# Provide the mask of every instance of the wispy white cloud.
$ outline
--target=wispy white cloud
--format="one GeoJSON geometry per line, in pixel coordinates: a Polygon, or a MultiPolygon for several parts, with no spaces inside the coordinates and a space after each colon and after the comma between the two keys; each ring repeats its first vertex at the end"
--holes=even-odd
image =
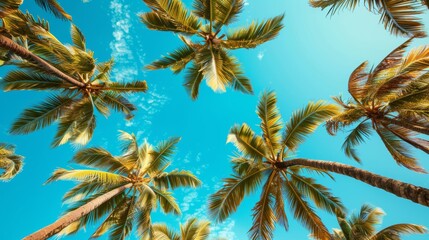
{"type": "Polygon", "coordinates": [[[258,59],[261,60],[264,58],[264,51],[259,51],[258,55],[257,56],[258,59]]]}

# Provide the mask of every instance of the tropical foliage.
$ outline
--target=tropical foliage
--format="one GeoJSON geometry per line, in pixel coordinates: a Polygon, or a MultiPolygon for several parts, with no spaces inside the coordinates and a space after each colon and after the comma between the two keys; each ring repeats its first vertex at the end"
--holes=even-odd
{"type": "Polygon", "coordinates": [[[286,161],[298,148],[300,144],[304,142],[306,137],[313,132],[317,126],[337,112],[336,106],[322,102],[310,103],[304,108],[295,112],[287,123],[282,137],[282,126],[281,117],[276,105],[277,100],[274,92],[267,92],[262,95],[257,108],[257,114],[261,121],[262,136],[257,135],[247,124],[237,125],[231,128],[227,141],[234,143],[240,153],[231,160],[234,173],[232,177],[224,179],[224,186],[210,198],[210,210],[213,218],[219,221],[225,220],[231,213],[235,212],[245,196],[255,191],[263,183],[261,197],[253,209],[253,224],[249,232],[251,239],[272,239],[276,221],[280,223],[284,228],[288,230],[288,219],[284,208],[289,205],[295,217],[319,239],[328,239],[330,234],[311,204],[311,202],[317,207],[331,213],[338,211],[343,211],[344,207],[338,198],[334,197],[326,187],[317,183],[315,179],[307,176],[306,173],[312,172],[324,175],[329,175],[324,171],[296,166],[285,170],[276,167],[276,163],[286,161]]]}
{"type": "Polygon", "coordinates": [[[126,82],[122,79],[115,83],[108,77],[113,65],[113,60],[97,63],[91,51],[87,50],[85,38],[79,29],[73,24],[71,30],[72,46],[65,46],[50,33],[48,22],[40,19],[35,19],[29,14],[18,12],[2,18],[3,24],[0,33],[0,58],[4,64],[17,66],[19,68],[9,72],[1,81],[2,86],[5,91],[18,90],[36,90],[51,91],[52,95],[36,106],[26,109],[14,123],[10,130],[11,134],[26,134],[47,126],[57,121],[59,122],[58,130],[52,145],[57,146],[70,141],[76,144],[86,144],[92,137],[96,124],[96,111],[107,117],[112,110],[124,113],[127,119],[133,118],[132,112],[137,108],[125,97],[125,93],[144,92],[148,89],[145,81],[130,81],[126,82]]]}
{"type": "Polygon", "coordinates": [[[11,145],[3,143],[0,143],[0,169],[2,169],[2,171],[0,171],[0,181],[6,181],[10,180],[16,176],[22,169],[23,165],[23,157],[15,154],[15,149],[16,148],[11,145]]]}
{"type": "MultiPolygon", "coordinates": [[[[52,13],[57,17],[61,19],[70,20],[72,19],[70,15],[64,10],[58,2],[57,0],[35,0],[36,4],[37,4],[44,9],[47,10],[52,13]]],[[[0,18],[7,16],[9,14],[15,13],[23,2],[23,0],[3,0],[0,4],[0,18]]]]}
{"type": "Polygon", "coordinates": [[[209,236],[210,232],[210,222],[205,220],[200,221],[196,218],[190,218],[184,225],[180,224],[180,233],[176,233],[175,231],[171,229],[165,224],[154,224],[153,226],[154,236],[154,240],[207,240],[209,236]]]}
{"type": "Polygon", "coordinates": [[[204,78],[208,86],[217,92],[225,92],[228,86],[245,93],[254,93],[249,79],[245,77],[240,65],[236,58],[230,55],[229,50],[244,48],[254,48],[259,45],[275,38],[283,27],[282,23],[283,17],[282,15],[260,22],[253,22],[247,26],[233,30],[225,31],[224,29],[236,20],[244,5],[245,1],[241,0],[195,0],[193,3],[194,11],[187,10],[181,0],[143,0],[152,11],[141,14],[141,21],[150,29],[164,31],[170,31],[178,34],[184,45],[146,67],[151,70],[169,68],[175,73],[179,73],[191,62],[191,66],[187,69],[184,86],[193,99],[198,98],[199,86],[204,78]]]}
{"type": "MultiPolygon", "coordinates": [[[[76,219],[58,234],[67,235],[74,233],[88,225],[103,221],[90,238],[96,238],[108,233],[110,239],[125,239],[135,226],[139,235],[147,239],[153,239],[153,230],[150,216],[153,209],[159,207],[165,213],[172,213],[177,215],[181,213],[180,209],[171,191],[180,187],[196,187],[200,185],[200,181],[189,171],[181,170],[165,171],[171,163],[171,157],[180,138],[173,138],[160,142],[157,146],[153,146],[145,141],[139,146],[135,134],[120,132],[120,138],[123,142],[122,147],[122,155],[114,156],[105,149],[96,147],[81,150],[74,157],[72,161],[89,169],[57,169],[48,181],[67,180],[80,182],[64,195],[63,201],[71,206],[66,213],[81,209],[85,204],[92,203],[96,206],[92,211],[84,213],[80,211],[76,219]],[[122,191],[103,202],[99,201],[99,197],[120,187],[122,191]],[[128,187],[122,189],[123,185],[128,187]]],[[[42,239],[40,233],[45,234],[43,229],[28,237],[27,239],[42,239]]],[[[66,214],[63,218],[69,218],[73,215],[66,214]]]]}
{"type": "Polygon", "coordinates": [[[343,146],[346,155],[360,162],[355,147],[362,142],[370,135],[373,130],[377,133],[388,150],[397,163],[417,172],[425,172],[411,154],[409,147],[414,147],[429,154],[429,141],[416,136],[417,134],[429,136],[429,65],[427,60],[429,56],[429,46],[420,47],[412,50],[404,57],[405,48],[409,45],[412,39],[410,39],[394,50],[375,67],[368,71],[367,68],[368,62],[364,62],[353,71],[349,79],[348,90],[352,99],[346,102],[339,97],[333,98],[343,110],[328,121],[326,125],[329,133],[333,135],[339,130],[357,124],[347,136],[343,146]]]}
{"type": "Polygon", "coordinates": [[[383,240],[387,239],[392,240],[400,240],[402,234],[420,234],[427,233],[426,227],[413,224],[404,223],[391,225],[378,231],[376,230],[376,226],[382,224],[382,216],[386,214],[379,208],[375,208],[366,204],[361,207],[359,213],[351,215],[347,220],[345,215],[341,212],[337,217],[337,219],[340,229],[333,229],[332,240],[383,240]]]}
{"type": "Polygon", "coordinates": [[[388,31],[395,35],[399,35],[408,37],[415,36],[424,37],[426,34],[424,30],[424,26],[421,22],[420,16],[425,9],[429,7],[429,1],[425,0],[382,0],[384,1],[376,0],[310,0],[310,3],[313,7],[322,9],[329,8],[327,15],[333,15],[340,10],[345,9],[353,10],[360,4],[365,5],[370,12],[381,15],[380,20],[388,31]]]}

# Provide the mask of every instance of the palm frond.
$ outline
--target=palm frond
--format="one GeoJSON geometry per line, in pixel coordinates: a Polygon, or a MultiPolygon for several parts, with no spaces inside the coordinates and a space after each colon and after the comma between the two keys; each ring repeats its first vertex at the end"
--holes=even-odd
{"type": "Polygon", "coordinates": [[[164,213],[172,213],[176,215],[180,215],[181,214],[181,210],[174,197],[173,197],[171,192],[164,191],[159,189],[155,187],[151,187],[152,191],[155,193],[156,197],[160,204],[160,206],[164,213]]]}
{"type": "Polygon", "coordinates": [[[48,183],[59,180],[69,180],[81,182],[98,182],[108,184],[119,184],[128,182],[127,178],[121,175],[113,173],[103,171],[95,170],[75,170],[57,169],[47,181],[46,183],[48,183]]]}
{"type": "Polygon", "coordinates": [[[151,172],[155,172],[166,165],[170,160],[169,158],[173,155],[176,148],[176,146],[181,139],[180,137],[175,137],[168,139],[159,143],[158,144],[154,150],[150,152],[151,156],[152,156],[151,161],[147,164],[149,164],[148,171],[151,172]]]}
{"type": "Polygon", "coordinates": [[[172,229],[171,229],[165,224],[154,224],[153,227],[154,236],[154,240],[179,240],[181,239],[179,235],[172,229]]]}
{"type": "Polygon", "coordinates": [[[373,236],[372,236],[370,240],[371,240],[394,239],[396,239],[394,238],[400,239],[402,234],[424,234],[428,232],[426,228],[426,227],[420,225],[412,224],[396,224],[385,228],[381,230],[373,236]]]}
{"type": "Polygon", "coordinates": [[[159,69],[170,68],[175,74],[179,73],[186,67],[187,63],[188,63],[195,58],[195,50],[189,46],[185,45],[168,54],[168,56],[162,56],[162,58],[146,66],[147,69],[151,70],[155,70],[159,69]]]}
{"type": "Polygon", "coordinates": [[[281,137],[280,132],[282,128],[281,117],[278,109],[276,105],[277,103],[277,99],[275,93],[272,91],[268,92],[264,92],[261,97],[259,103],[257,107],[257,114],[261,121],[260,125],[263,132],[263,136],[264,140],[271,152],[273,158],[275,158],[277,153],[280,148],[280,143],[281,137]]]}
{"type": "Polygon", "coordinates": [[[16,71],[11,71],[1,80],[1,84],[3,88],[3,90],[7,91],[16,90],[51,90],[66,89],[73,86],[61,80],[50,75],[45,74],[36,72],[15,70],[16,71]]]}
{"type": "Polygon", "coordinates": [[[189,171],[181,170],[173,170],[173,171],[166,173],[162,173],[158,175],[153,178],[155,185],[156,186],[162,189],[171,189],[173,190],[179,187],[193,187],[193,188],[197,187],[201,185],[201,181],[189,171]]]}
{"type": "Polygon", "coordinates": [[[22,171],[23,165],[23,161],[24,157],[18,155],[12,154],[13,155],[8,155],[4,156],[0,155],[0,169],[4,170],[0,173],[0,181],[9,181],[22,171]]]}
{"type": "Polygon", "coordinates": [[[235,212],[243,199],[245,195],[247,195],[255,191],[256,189],[261,183],[263,176],[263,172],[269,169],[266,168],[253,168],[253,169],[240,176],[232,176],[232,178],[227,178],[223,180],[224,183],[221,189],[214,194],[210,196],[209,202],[209,206],[210,214],[216,221],[222,221],[226,219],[231,213],[235,212]]]}
{"type": "Polygon", "coordinates": [[[254,48],[259,45],[275,38],[283,27],[282,21],[285,15],[279,15],[279,16],[269,19],[259,23],[253,22],[247,27],[240,28],[227,34],[227,40],[224,41],[223,44],[226,48],[232,49],[241,48],[254,48]]]}
{"type": "Polygon", "coordinates": [[[27,134],[50,125],[60,118],[60,117],[73,103],[73,99],[65,96],[54,95],[49,97],[46,101],[34,107],[26,109],[21,115],[13,124],[10,130],[11,134],[27,134]]]}
{"type": "Polygon", "coordinates": [[[258,161],[262,161],[262,159],[266,157],[266,148],[264,145],[263,139],[259,136],[255,134],[251,128],[245,123],[240,126],[238,125],[233,126],[230,130],[230,132],[227,138],[227,143],[231,142],[235,145],[237,149],[245,155],[258,161]]]}
{"type": "Polygon", "coordinates": [[[128,173],[130,170],[122,163],[108,151],[102,148],[98,147],[94,147],[81,150],[75,154],[72,160],[75,163],[95,168],[99,168],[104,169],[109,172],[113,172],[128,173]]]}
{"type": "Polygon", "coordinates": [[[196,100],[198,96],[199,92],[199,88],[204,76],[202,72],[198,66],[194,63],[191,67],[189,67],[185,76],[185,83],[183,84],[189,94],[193,100],[196,100]]]}
{"type": "Polygon", "coordinates": [[[104,88],[112,91],[120,93],[124,92],[128,93],[145,92],[148,90],[147,84],[146,81],[132,81],[128,82],[110,82],[106,84],[104,88]]]}
{"type": "Polygon", "coordinates": [[[284,146],[293,151],[295,151],[302,142],[304,142],[306,136],[314,132],[319,125],[323,122],[327,120],[331,117],[338,113],[338,108],[334,105],[326,103],[322,101],[319,101],[315,103],[312,102],[308,103],[306,107],[293,113],[291,118],[286,124],[286,130],[282,142],[284,146]]]}
{"type": "Polygon", "coordinates": [[[115,217],[115,221],[113,223],[111,227],[109,239],[126,239],[126,237],[130,234],[132,230],[133,222],[135,211],[136,200],[134,196],[127,200],[129,201],[124,203],[123,207],[121,209],[115,217]]]}
{"type": "Polygon", "coordinates": [[[367,84],[365,84],[368,79],[368,75],[369,75],[366,71],[367,66],[369,62],[364,62],[355,69],[350,76],[348,83],[348,90],[351,96],[358,102],[365,97],[366,97],[367,90],[365,86],[367,84]]]}
{"type": "Polygon", "coordinates": [[[362,121],[358,126],[357,126],[352,130],[351,130],[349,134],[346,138],[342,146],[342,148],[347,156],[354,159],[355,161],[360,162],[362,162],[361,161],[356,152],[356,151],[355,147],[361,143],[365,141],[365,138],[368,138],[371,133],[371,127],[370,123],[362,121]]]}
{"type": "Polygon", "coordinates": [[[311,206],[303,199],[303,195],[292,182],[287,180],[284,185],[286,193],[287,198],[291,208],[293,211],[295,217],[304,224],[304,226],[308,228],[315,237],[319,239],[330,239],[330,235],[328,231],[321,220],[316,214],[311,206]]]}
{"type": "Polygon", "coordinates": [[[228,65],[225,64],[225,60],[227,57],[227,53],[221,49],[217,49],[213,47],[209,48],[205,48],[197,53],[196,58],[197,65],[201,66],[201,70],[206,80],[207,85],[211,88],[216,92],[226,92],[226,86],[233,80],[229,76],[229,72],[228,65]]]}
{"type": "Polygon", "coordinates": [[[47,10],[52,13],[58,18],[66,20],[72,20],[72,18],[61,6],[57,1],[58,0],[35,0],[37,4],[43,8],[43,9],[47,10]]]}
{"type": "Polygon", "coordinates": [[[118,112],[123,112],[121,113],[125,114],[125,118],[128,120],[134,117],[133,113],[132,112],[138,109],[126,98],[121,95],[121,94],[109,91],[105,91],[99,95],[97,99],[101,99],[104,104],[108,107],[118,112]]]}

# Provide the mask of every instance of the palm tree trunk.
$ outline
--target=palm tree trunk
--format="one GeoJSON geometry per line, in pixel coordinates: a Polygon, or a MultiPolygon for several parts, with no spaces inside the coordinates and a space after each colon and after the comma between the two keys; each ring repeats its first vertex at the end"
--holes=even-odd
{"type": "Polygon", "coordinates": [[[385,124],[392,124],[400,126],[406,128],[410,130],[424,134],[429,135],[429,128],[411,123],[404,120],[390,119],[392,118],[390,118],[385,117],[380,120],[385,124]]]}
{"type": "Polygon", "coordinates": [[[45,71],[50,73],[60,78],[65,81],[69,82],[76,86],[83,87],[85,87],[85,84],[69,76],[56,68],[41,58],[31,52],[25,48],[19,45],[12,40],[0,34],[0,46],[5,48],[11,51],[15,54],[19,56],[24,59],[34,63],[43,68],[45,71]]]}
{"type": "Polygon", "coordinates": [[[46,239],[56,234],[66,227],[70,224],[78,220],[110,199],[115,196],[121,193],[128,188],[132,187],[133,183],[128,183],[128,184],[121,186],[110,191],[106,193],[83,205],[77,209],[70,212],[59,219],[53,223],[41,229],[34,233],[23,238],[23,240],[39,240],[46,239]]]}
{"type": "Polygon", "coordinates": [[[277,167],[283,169],[293,166],[305,166],[336,173],[351,177],[373,186],[394,194],[399,197],[407,199],[425,206],[429,206],[429,189],[402,182],[397,180],[385,177],[351,166],[335,162],[304,159],[293,159],[288,161],[275,163],[277,167]]]}

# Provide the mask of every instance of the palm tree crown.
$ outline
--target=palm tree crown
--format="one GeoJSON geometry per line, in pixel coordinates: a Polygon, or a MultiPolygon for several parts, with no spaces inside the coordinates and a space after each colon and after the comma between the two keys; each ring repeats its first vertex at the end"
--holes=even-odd
{"type": "MultiPolygon", "coordinates": [[[[59,235],[66,235],[74,233],[88,224],[95,223],[106,216],[91,238],[96,238],[110,231],[110,239],[123,239],[130,234],[135,225],[139,234],[147,239],[152,239],[153,233],[150,215],[152,210],[159,206],[164,213],[180,214],[180,209],[173,196],[171,191],[179,187],[198,187],[201,182],[189,171],[180,170],[166,171],[171,162],[171,156],[174,152],[175,145],[179,142],[180,138],[173,138],[160,142],[155,148],[146,142],[139,146],[134,134],[121,132],[120,138],[123,142],[121,156],[113,156],[106,150],[102,148],[90,148],[79,151],[73,158],[73,162],[91,169],[74,170],[57,169],[48,182],[59,180],[70,180],[81,182],[65,194],[63,200],[72,206],[67,212],[72,212],[102,195],[122,186],[128,186],[119,193],[98,206],[86,215],[80,214],[79,218],[62,230],[59,235]]],[[[39,239],[30,237],[27,239],[39,239]]]]}
{"type": "Polygon", "coordinates": [[[327,129],[330,134],[335,134],[338,130],[354,124],[358,124],[346,138],[343,148],[347,156],[359,161],[355,147],[371,134],[371,128],[378,134],[386,147],[397,163],[415,171],[424,172],[415,158],[411,156],[409,146],[415,147],[429,154],[429,141],[416,137],[416,134],[429,135],[429,80],[428,75],[429,65],[427,61],[429,50],[427,46],[414,49],[404,58],[405,48],[410,44],[411,38],[394,50],[375,67],[370,71],[366,70],[368,63],[364,62],[351,73],[348,85],[348,90],[353,99],[345,103],[339,96],[333,99],[342,107],[342,111],[327,122],[327,129]]]}
{"type": "Polygon", "coordinates": [[[249,79],[245,77],[236,58],[230,55],[228,50],[243,48],[253,48],[276,37],[283,27],[282,23],[283,15],[259,23],[253,22],[248,26],[232,31],[223,32],[224,28],[236,20],[244,5],[244,0],[195,0],[193,4],[194,9],[192,12],[186,9],[181,0],[143,0],[152,11],[141,15],[142,22],[150,29],[162,31],[171,31],[179,34],[180,39],[184,42],[184,45],[161,59],[154,62],[146,67],[151,70],[169,68],[175,73],[179,73],[192,61],[192,66],[188,68],[184,85],[193,99],[197,98],[201,81],[206,78],[208,86],[217,92],[225,92],[227,86],[231,86],[235,89],[247,93],[253,93],[249,79]],[[195,35],[195,39],[189,39],[195,35]]]}
{"type": "Polygon", "coordinates": [[[365,204],[361,208],[358,214],[353,214],[347,220],[345,215],[341,212],[336,218],[341,229],[334,229],[331,240],[383,240],[387,239],[392,240],[400,240],[402,234],[419,234],[427,233],[426,227],[413,224],[404,223],[391,225],[379,231],[376,230],[376,225],[382,224],[382,217],[385,213],[380,208],[376,208],[365,204]]]}
{"type": "Polygon", "coordinates": [[[0,143],[0,169],[4,169],[3,170],[0,174],[0,181],[6,181],[10,180],[16,176],[22,169],[23,165],[23,157],[15,154],[15,148],[11,145],[3,143],[0,143]]]}
{"type": "Polygon", "coordinates": [[[321,102],[309,103],[305,108],[295,112],[288,123],[282,137],[281,132],[282,128],[281,117],[276,106],[276,95],[272,92],[266,92],[262,96],[257,109],[257,113],[261,121],[262,136],[256,135],[247,124],[232,127],[227,141],[234,143],[240,153],[232,159],[234,173],[232,177],[224,179],[224,186],[210,198],[210,207],[211,213],[216,220],[225,220],[231,213],[235,211],[245,196],[255,191],[260,184],[264,182],[260,199],[253,209],[253,225],[250,231],[251,239],[272,239],[275,223],[278,222],[287,229],[288,223],[285,211],[285,196],[295,217],[320,239],[329,239],[329,232],[308,201],[312,201],[317,207],[332,213],[343,210],[343,206],[338,198],[334,197],[327,188],[319,184],[312,178],[303,175],[307,172],[327,173],[322,170],[297,166],[291,167],[285,170],[277,167],[277,164],[288,160],[290,156],[306,138],[310,134],[315,130],[317,126],[337,112],[337,108],[333,105],[321,102]]]}
{"type": "Polygon", "coordinates": [[[111,109],[125,114],[127,119],[133,117],[132,112],[137,108],[125,98],[124,93],[144,92],[148,89],[145,81],[120,82],[114,82],[110,80],[109,73],[113,65],[113,60],[96,64],[92,51],[87,50],[84,36],[76,26],[72,25],[71,34],[74,46],[65,46],[54,37],[49,31],[49,24],[45,21],[40,19],[36,20],[29,14],[18,12],[3,18],[3,27],[0,32],[0,59],[6,64],[16,65],[18,69],[9,72],[2,80],[2,86],[5,91],[18,90],[46,90],[55,92],[40,104],[25,110],[12,126],[10,132],[14,134],[26,134],[49,125],[59,120],[58,130],[52,145],[57,146],[70,141],[77,144],[86,144],[91,138],[96,125],[95,116],[96,110],[107,117],[111,109]]]}
{"type": "Polygon", "coordinates": [[[310,0],[310,3],[313,7],[322,9],[329,8],[328,15],[334,15],[339,10],[347,8],[352,10],[362,2],[371,12],[381,15],[380,22],[383,22],[385,28],[395,35],[399,35],[408,37],[415,36],[424,37],[426,34],[424,30],[424,25],[422,24],[418,15],[422,14],[424,9],[429,7],[429,1],[425,0],[348,0],[310,0]]]}
{"type": "Polygon", "coordinates": [[[207,240],[209,236],[210,232],[210,222],[205,220],[198,221],[198,218],[189,218],[186,223],[180,226],[180,233],[176,233],[175,231],[171,229],[165,224],[154,224],[153,226],[154,236],[154,240],[207,240]]]}

